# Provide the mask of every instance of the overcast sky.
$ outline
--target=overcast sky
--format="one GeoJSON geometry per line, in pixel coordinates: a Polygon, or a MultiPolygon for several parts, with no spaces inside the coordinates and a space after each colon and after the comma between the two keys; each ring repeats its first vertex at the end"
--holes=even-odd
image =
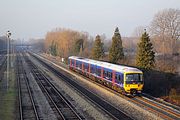
{"type": "Polygon", "coordinates": [[[54,28],[60,27],[64,28],[68,28],[80,31],[85,31],[94,36],[97,34],[106,34],[107,38],[111,38],[113,34],[115,27],[118,26],[120,30],[121,36],[131,36],[134,29],[138,26],[145,26],[149,25],[152,20],[154,15],[160,10],[167,8],[171,8],[180,9],[180,0],[0,0],[0,36],[4,35],[8,29],[12,32],[12,38],[16,39],[17,38],[23,39],[36,38],[44,38],[47,32],[52,30],[54,28]]]}

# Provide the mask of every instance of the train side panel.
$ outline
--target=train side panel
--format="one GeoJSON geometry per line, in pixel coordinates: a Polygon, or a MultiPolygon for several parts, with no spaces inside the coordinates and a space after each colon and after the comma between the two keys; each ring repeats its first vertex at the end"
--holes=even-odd
{"type": "MultiPolygon", "coordinates": [[[[79,72],[80,73],[97,81],[98,82],[102,83],[108,87],[112,88],[118,91],[120,91],[127,94],[137,93],[141,93],[143,87],[143,83],[133,84],[135,83],[129,84],[127,84],[126,79],[126,74],[133,74],[136,72],[119,72],[112,69],[114,68],[106,68],[100,65],[93,63],[81,60],[82,59],[77,59],[69,58],[69,68],[79,72]]],[[[137,72],[137,74],[142,74],[142,72],[137,72]]]]}

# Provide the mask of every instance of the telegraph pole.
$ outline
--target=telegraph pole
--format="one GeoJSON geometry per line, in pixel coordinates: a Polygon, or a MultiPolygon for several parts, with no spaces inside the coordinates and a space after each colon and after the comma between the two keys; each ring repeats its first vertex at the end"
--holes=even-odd
{"type": "Polygon", "coordinates": [[[11,32],[9,31],[8,30],[6,34],[7,40],[7,89],[8,91],[9,83],[9,45],[10,47],[9,43],[10,45],[10,40],[11,32]]]}

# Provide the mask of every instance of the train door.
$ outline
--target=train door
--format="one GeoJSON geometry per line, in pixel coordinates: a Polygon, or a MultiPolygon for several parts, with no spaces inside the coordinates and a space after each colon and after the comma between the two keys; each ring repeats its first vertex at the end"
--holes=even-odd
{"type": "Polygon", "coordinates": [[[117,82],[118,86],[121,86],[119,87],[123,88],[124,80],[123,74],[122,73],[118,73],[118,71],[115,76],[116,84],[117,82]]]}

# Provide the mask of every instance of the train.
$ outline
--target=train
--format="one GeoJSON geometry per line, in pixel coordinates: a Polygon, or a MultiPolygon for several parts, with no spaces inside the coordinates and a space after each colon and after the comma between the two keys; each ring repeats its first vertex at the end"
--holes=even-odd
{"type": "Polygon", "coordinates": [[[144,83],[143,76],[143,72],[140,70],[134,67],[131,67],[122,65],[114,64],[107,62],[90,59],[81,57],[74,56],[70,56],[69,58],[68,56],[68,68],[72,70],[82,74],[87,77],[91,78],[91,79],[104,85],[105,86],[112,88],[112,89],[122,93],[123,94],[132,96],[141,95],[141,93],[143,89],[144,83]]]}

